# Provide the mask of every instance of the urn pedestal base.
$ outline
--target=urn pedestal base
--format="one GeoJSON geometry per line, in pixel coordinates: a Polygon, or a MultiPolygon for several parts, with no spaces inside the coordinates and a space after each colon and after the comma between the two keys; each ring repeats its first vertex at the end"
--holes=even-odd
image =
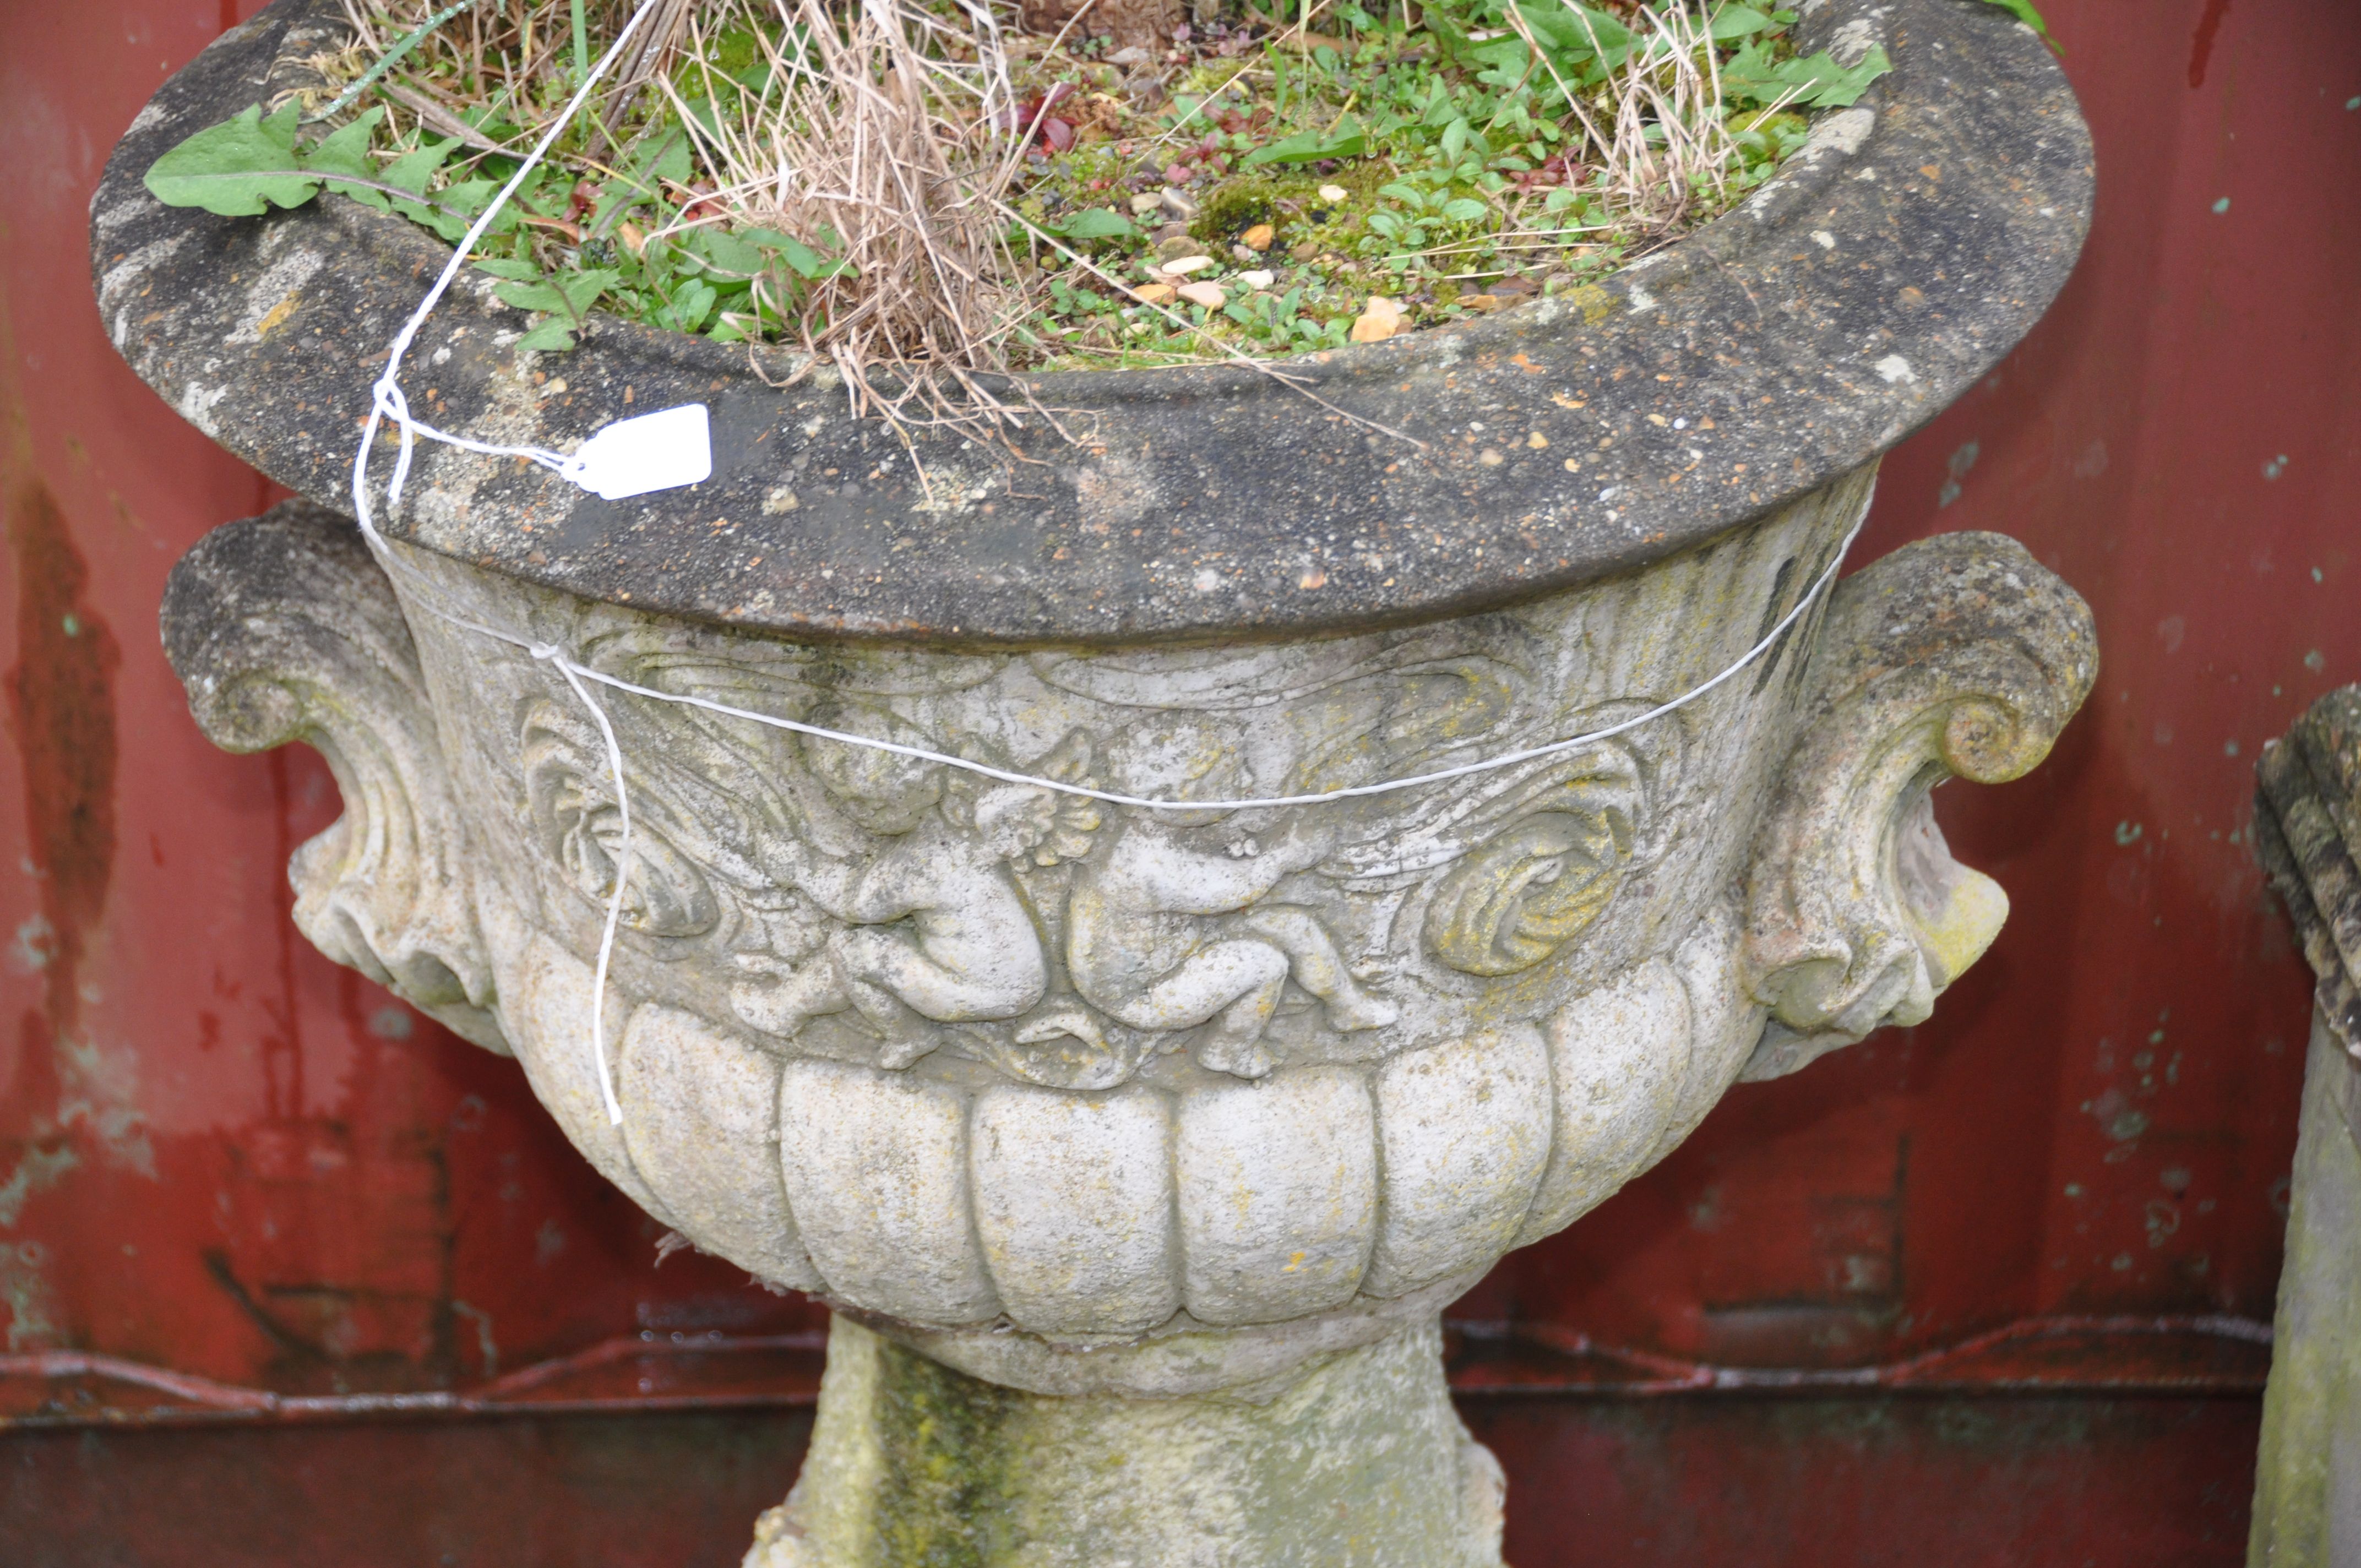
{"type": "Polygon", "coordinates": [[[1439,1320],[1431,1318],[1371,1344],[1320,1359],[1285,1376],[1210,1394],[1166,1398],[1033,1395],[965,1376],[840,1316],[833,1321],[818,1425],[802,1474],[786,1502],[762,1517],[744,1568],[905,1568],[917,1563],[1046,1568],[1499,1568],[1503,1486],[1499,1463],[1468,1435],[1451,1405],[1443,1372],[1439,1320]]]}

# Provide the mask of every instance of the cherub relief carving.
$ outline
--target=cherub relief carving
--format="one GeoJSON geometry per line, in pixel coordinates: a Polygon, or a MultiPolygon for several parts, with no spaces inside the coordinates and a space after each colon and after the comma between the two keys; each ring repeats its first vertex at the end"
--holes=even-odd
{"type": "MultiPolygon", "coordinates": [[[[1038,935],[1001,858],[986,841],[947,822],[939,809],[947,769],[884,752],[807,737],[784,753],[709,752],[708,762],[741,761],[743,768],[708,768],[732,808],[700,800],[692,814],[679,801],[690,789],[664,747],[624,742],[633,811],[631,866],[623,901],[623,926],[648,938],[691,938],[724,927],[740,938],[728,1003],[738,1019],[769,1035],[792,1039],[814,1017],[850,1013],[879,1041],[880,1065],[904,1067],[941,1044],[936,1025],[1016,1017],[1041,1000],[1049,970],[1038,935]]],[[[522,749],[529,800],[544,852],[581,894],[603,901],[612,889],[622,828],[603,747],[587,723],[544,701],[529,707],[522,749]]],[[[888,713],[818,707],[815,722],[906,740],[916,733],[888,713]]]]}
{"type": "MultiPolygon", "coordinates": [[[[1126,1025],[1158,1032],[1210,1025],[1192,1048],[1201,1066],[1243,1077],[1262,1077],[1275,1063],[1260,1040],[1289,979],[1323,1003],[1331,1026],[1346,1033],[1390,1025],[1398,1010],[1360,988],[1314,911],[1298,904],[1258,904],[1281,880],[1323,860],[1334,843],[1334,825],[1300,807],[1285,814],[1270,844],[1235,835],[1225,842],[1206,833],[1235,814],[1224,810],[1159,813],[1127,807],[1116,840],[1090,863],[1068,899],[1067,963],[1082,997],[1126,1025]]],[[[1237,798],[1246,788],[1232,737],[1214,722],[1191,716],[1160,715],[1160,722],[1126,728],[1110,748],[1123,792],[1150,798],[1237,798]]]]}
{"type": "MultiPolygon", "coordinates": [[[[1048,967],[1038,931],[1000,854],[990,842],[947,821],[941,812],[947,770],[939,764],[816,737],[798,737],[794,747],[805,773],[826,791],[829,804],[868,839],[861,853],[787,856],[798,889],[841,926],[801,965],[782,965],[759,953],[741,959],[747,977],[730,992],[732,1008],[741,1019],[770,1034],[792,1038],[811,1017],[851,1010],[883,1040],[880,1066],[905,1067],[942,1043],[934,1025],[1013,1018],[1036,1005],[1048,989],[1048,967]]],[[[858,712],[825,705],[812,711],[813,723],[907,743],[928,738],[884,708],[858,712]]]]}
{"type": "MultiPolygon", "coordinates": [[[[1435,960],[1470,977],[1508,975],[1540,963],[1586,927],[1611,898],[1642,827],[1650,766],[1623,742],[1473,779],[1321,806],[1174,811],[1116,808],[882,751],[690,710],[697,766],[680,761],[679,710],[612,706],[631,774],[635,835],[622,924],[643,938],[718,941],[729,953],[728,1012],[764,1036],[900,1069],[939,1048],[984,1058],[1017,1076],[1064,1088],[1112,1087],[1157,1051],[1185,1048],[1205,1069],[1253,1079],[1279,1065],[1267,1031],[1291,992],[1337,1037],[1387,1029],[1401,1013],[1384,991],[1415,953],[1345,955],[1339,920],[1381,948],[1389,938],[1360,917],[1406,885],[1429,885],[1422,946],[1435,960]]],[[[1038,757],[1005,757],[969,729],[966,751],[1019,771],[1168,800],[1311,793],[1442,766],[1562,730],[1570,716],[1527,701],[1534,684],[1511,664],[1426,640],[1323,650],[1312,673],[1263,651],[1183,660],[1204,710],[1138,707],[1148,669],[1051,667],[1075,727],[1038,757]]],[[[906,660],[885,691],[832,678],[806,660],[776,668],[675,652],[631,663],[635,678],[901,744],[940,750],[941,703],[978,685],[970,671],[947,681],[906,660]]],[[[602,746],[587,720],[544,698],[529,702],[521,755],[543,854],[585,898],[602,902],[612,886],[620,826],[602,746]]]]}

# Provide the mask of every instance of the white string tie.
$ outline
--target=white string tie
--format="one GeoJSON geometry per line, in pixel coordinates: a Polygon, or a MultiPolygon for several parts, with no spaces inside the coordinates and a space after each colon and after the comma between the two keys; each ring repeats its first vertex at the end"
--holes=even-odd
{"type": "Polygon", "coordinates": [[[481,442],[442,430],[412,416],[405,396],[390,370],[372,388],[374,411],[390,421],[400,431],[401,444],[394,470],[388,486],[388,505],[398,506],[412,466],[415,440],[419,435],[458,448],[489,455],[520,457],[571,478],[576,460],[549,449],[529,445],[507,445],[481,442]]]}
{"type": "MultiPolygon", "coordinates": [[[[598,1072],[598,1085],[610,1124],[620,1126],[623,1114],[613,1087],[604,1043],[603,1018],[607,983],[628,878],[632,866],[631,824],[622,753],[608,715],[583,685],[576,665],[553,651],[551,659],[594,718],[603,740],[613,779],[621,834],[614,860],[613,877],[595,967],[590,1040],[598,1072]]],[[[587,816],[581,831],[589,835],[587,816]]]]}
{"type": "MultiPolygon", "coordinates": [[[[351,487],[357,521],[379,557],[434,598],[424,577],[393,553],[374,522],[368,490],[368,461],[381,422],[391,422],[400,431],[400,446],[387,492],[388,506],[399,506],[419,436],[489,455],[520,456],[579,482],[565,456],[544,448],[508,446],[478,442],[426,425],[412,414],[399,380],[402,361],[431,314],[453,284],[478,243],[582,108],[659,0],[641,0],[609,47],[501,189],[467,230],[442,270],[390,345],[384,371],[373,386],[370,408],[356,452],[351,487]]],[[[588,1046],[609,1124],[620,1126],[622,1118],[603,1038],[604,995],[631,861],[631,825],[622,755],[607,716],[581,682],[579,667],[553,644],[531,644],[533,658],[554,663],[593,717],[603,737],[616,791],[621,830],[596,971],[588,1046]]],[[[458,620],[429,604],[436,614],[458,620]]]]}

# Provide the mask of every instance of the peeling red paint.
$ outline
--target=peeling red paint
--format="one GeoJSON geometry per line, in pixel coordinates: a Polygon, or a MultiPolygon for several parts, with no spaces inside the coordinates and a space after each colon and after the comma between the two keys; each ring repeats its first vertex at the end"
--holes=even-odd
{"type": "Polygon", "coordinates": [[[2193,38],[2188,72],[2188,83],[2192,90],[2202,87],[2220,29],[2231,7],[2231,0],[2207,0],[2193,38]]]}
{"type": "MultiPolygon", "coordinates": [[[[114,680],[121,660],[113,635],[86,597],[90,573],[54,498],[38,483],[25,483],[5,499],[5,532],[16,581],[17,658],[5,679],[8,731],[21,768],[27,870],[38,882],[39,916],[18,933],[19,956],[38,970],[40,1001],[20,1014],[16,1077],[0,1121],[0,1230],[14,1231],[35,1197],[85,1167],[126,1152],[117,1141],[130,1128],[69,1091],[62,1055],[82,1047],[83,959],[106,909],[115,844],[114,680]]],[[[0,1251],[0,1301],[8,1351],[58,1341],[71,1332],[70,1314],[57,1303],[47,1249],[36,1239],[0,1251]]]]}
{"type": "Polygon", "coordinates": [[[54,1037],[72,1033],[82,1006],[78,981],[87,938],[104,912],[115,847],[115,784],[116,742],[112,685],[121,657],[112,632],[86,598],[89,568],[71,538],[65,517],[46,488],[28,482],[9,499],[5,531],[17,581],[17,661],[5,678],[8,729],[23,769],[27,836],[40,884],[46,1028],[54,1037]]]}

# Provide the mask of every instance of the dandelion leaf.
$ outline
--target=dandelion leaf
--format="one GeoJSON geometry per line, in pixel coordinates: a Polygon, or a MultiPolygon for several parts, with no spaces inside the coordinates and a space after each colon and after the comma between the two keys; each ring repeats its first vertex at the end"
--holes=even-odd
{"type": "Polygon", "coordinates": [[[302,169],[293,148],[298,110],[291,102],[280,112],[265,119],[260,104],[252,104],[234,117],[194,133],[159,158],[144,177],[148,190],[167,205],[197,207],[225,216],[259,215],[272,205],[291,209],[311,200],[319,191],[320,177],[302,169]]]}
{"type": "Polygon", "coordinates": [[[1133,236],[1137,230],[1126,217],[1108,208],[1090,208],[1074,213],[1054,225],[1066,237],[1077,239],[1099,239],[1133,236]]]}
{"type": "Polygon", "coordinates": [[[1841,107],[1853,104],[1872,82],[1892,69],[1883,49],[1872,47],[1859,63],[1847,69],[1826,51],[1809,57],[1777,60],[1756,40],[1748,40],[1719,71],[1723,91],[1730,99],[1793,107],[1841,107]]]}
{"type": "Polygon", "coordinates": [[[1325,159],[1361,157],[1367,152],[1367,130],[1356,117],[1347,113],[1328,131],[1306,131],[1278,140],[1246,155],[1241,162],[1249,166],[1268,163],[1304,163],[1325,159]]]}

